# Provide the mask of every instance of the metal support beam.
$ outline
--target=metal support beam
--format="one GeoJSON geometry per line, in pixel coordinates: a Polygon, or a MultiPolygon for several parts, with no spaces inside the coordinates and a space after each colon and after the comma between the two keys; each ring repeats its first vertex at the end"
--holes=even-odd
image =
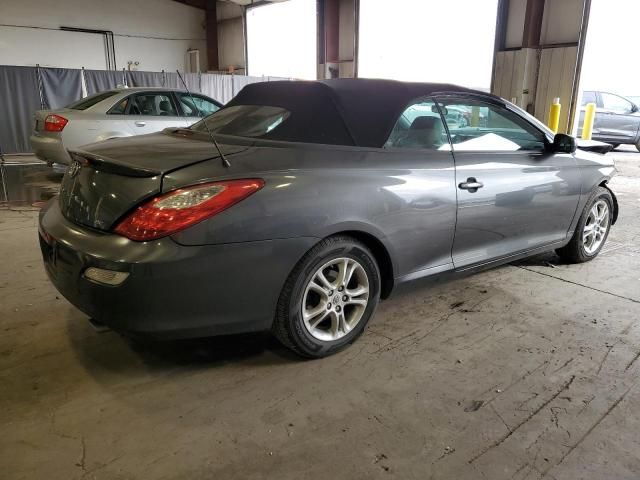
{"type": "Polygon", "coordinates": [[[527,0],[524,26],[522,48],[538,48],[540,45],[540,41],[543,17],[545,6],[545,0],[527,0]]]}
{"type": "Polygon", "coordinates": [[[335,64],[339,63],[339,43],[340,39],[339,16],[339,4],[340,0],[317,0],[317,43],[318,47],[317,58],[317,63],[323,70],[318,70],[318,78],[325,78],[331,75],[327,72],[327,64],[335,64]]]}
{"type": "Polygon", "coordinates": [[[324,38],[325,56],[326,62],[339,62],[339,0],[324,0],[324,38]]]}
{"type": "Polygon", "coordinates": [[[318,69],[318,79],[342,76],[357,76],[358,35],[359,11],[359,0],[317,0],[318,51],[317,55],[318,69]]]}
{"type": "Polygon", "coordinates": [[[499,0],[497,10],[496,26],[494,46],[494,51],[492,67],[491,82],[491,92],[495,91],[496,61],[499,52],[505,48],[506,38],[506,32],[508,21],[509,0],[499,0]]]}
{"type": "Polygon", "coordinates": [[[497,9],[496,26],[495,38],[494,47],[495,52],[501,51],[505,48],[506,40],[506,33],[508,22],[509,4],[509,0],[499,0],[497,9]]]}
{"type": "Polygon", "coordinates": [[[217,5],[217,0],[207,0],[205,11],[206,35],[207,59],[207,70],[219,70],[218,36],[217,5]]]}
{"type": "MultiPolygon", "coordinates": [[[[324,64],[326,59],[325,52],[325,43],[324,20],[324,0],[316,0],[316,12],[317,44],[316,62],[318,66],[324,64]]],[[[318,78],[322,78],[320,76],[318,70],[318,78]]]]}
{"type": "Polygon", "coordinates": [[[353,56],[353,74],[354,78],[358,78],[358,65],[360,42],[359,36],[360,16],[360,0],[353,0],[354,10],[354,30],[353,35],[354,39],[353,56]]]}
{"type": "Polygon", "coordinates": [[[584,56],[585,44],[587,36],[592,0],[584,0],[580,33],[578,45],[578,56],[576,64],[576,68],[572,90],[572,95],[569,107],[569,117],[568,132],[570,133],[577,129],[575,121],[577,106],[580,99],[578,97],[579,93],[583,62],[584,56]]]}

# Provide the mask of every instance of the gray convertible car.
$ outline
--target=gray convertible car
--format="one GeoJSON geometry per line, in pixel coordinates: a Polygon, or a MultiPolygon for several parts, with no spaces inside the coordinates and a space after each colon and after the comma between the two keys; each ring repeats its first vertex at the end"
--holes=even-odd
{"type": "Polygon", "coordinates": [[[598,255],[618,214],[617,200],[607,185],[615,171],[611,158],[578,148],[573,137],[553,133],[524,111],[495,96],[450,85],[409,83],[380,80],[345,79],[322,82],[273,82],[248,85],[224,108],[189,128],[167,129],[160,133],[95,144],[71,153],[73,162],[64,177],[60,194],[40,212],[39,235],[46,271],[59,292],[95,321],[125,334],[159,337],[191,337],[270,330],[286,345],[303,356],[319,357],[331,354],[353,342],[362,333],[378,305],[400,283],[445,272],[470,271],[553,250],[569,262],[586,262],[598,255]],[[446,122],[449,111],[466,113],[469,122],[446,122]]]}

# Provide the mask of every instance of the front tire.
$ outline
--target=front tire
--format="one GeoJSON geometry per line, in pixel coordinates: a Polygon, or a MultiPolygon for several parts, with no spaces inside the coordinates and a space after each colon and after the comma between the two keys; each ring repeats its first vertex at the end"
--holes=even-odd
{"type": "Polygon", "coordinates": [[[283,344],[301,356],[312,358],[324,357],[337,352],[354,342],[362,333],[376,309],[380,295],[380,272],[374,256],[365,245],[348,236],[335,236],[323,240],[309,251],[298,263],[286,281],[279,299],[272,332],[283,344]]]}
{"type": "Polygon", "coordinates": [[[572,263],[583,263],[591,260],[598,255],[605,243],[609,233],[613,216],[613,199],[611,193],[606,188],[598,187],[587,202],[576,227],[573,237],[566,246],[555,251],[562,258],[572,263]]]}

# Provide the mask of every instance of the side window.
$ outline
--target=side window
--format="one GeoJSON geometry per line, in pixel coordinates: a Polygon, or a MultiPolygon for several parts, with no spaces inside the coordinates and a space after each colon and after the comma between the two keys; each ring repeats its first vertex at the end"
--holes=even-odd
{"type": "Polygon", "coordinates": [[[176,92],[177,98],[179,99],[180,105],[185,116],[190,117],[206,117],[219,110],[219,106],[206,98],[198,95],[190,95],[186,93],[176,92]]]}
{"type": "Polygon", "coordinates": [[[601,96],[604,110],[620,114],[626,114],[632,112],[632,104],[625,99],[616,95],[611,94],[607,93],[601,93],[601,96]]]}
{"type": "Polygon", "coordinates": [[[129,98],[126,98],[121,100],[108,111],[107,114],[121,115],[125,115],[127,107],[129,102],[129,98]]]}
{"type": "Polygon", "coordinates": [[[597,105],[596,93],[593,91],[584,91],[583,93],[581,105],[585,106],[589,103],[596,103],[597,105]]]}
{"type": "Polygon", "coordinates": [[[177,112],[170,95],[163,93],[146,93],[135,95],[132,99],[132,103],[128,112],[130,115],[161,116],[177,116],[177,112]]]}
{"type": "Polygon", "coordinates": [[[441,109],[446,119],[454,151],[543,151],[545,147],[545,135],[533,125],[515,113],[499,105],[487,103],[473,99],[463,99],[443,99],[440,103],[441,109]]]}
{"type": "Polygon", "coordinates": [[[396,123],[387,141],[384,146],[386,148],[415,148],[435,150],[448,150],[449,146],[444,126],[439,112],[435,102],[431,100],[421,99],[409,106],[402,114],[396,123]]]}

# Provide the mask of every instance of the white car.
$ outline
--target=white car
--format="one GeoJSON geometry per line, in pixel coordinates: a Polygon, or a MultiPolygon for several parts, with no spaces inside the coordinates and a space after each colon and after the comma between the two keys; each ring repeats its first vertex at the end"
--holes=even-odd
{"type": "Polygon", "coordinates": [[[62,109],[54,110],[40,110],[35,113],[34,131],[30,138],[35,155],[40,159],[52,163],[69,164],[70,158],[67,150],[87,144],[115,138],[125,137],[156,132],[169,127],[186,127],[222,108],[222,104],[202,94],[190,94],[181,90],[161,88],[119,88],[98,93],[82,99],[62,109]]]}

